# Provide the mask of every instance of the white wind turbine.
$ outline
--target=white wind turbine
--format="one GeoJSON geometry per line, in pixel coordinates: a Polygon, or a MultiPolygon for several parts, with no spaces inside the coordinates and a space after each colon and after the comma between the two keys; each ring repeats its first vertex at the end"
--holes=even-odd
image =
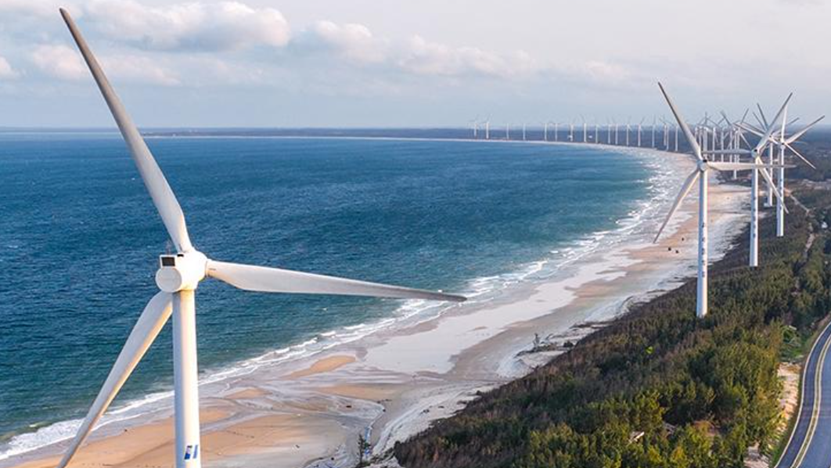
{"type": "Polygon", "coordinates": [[[630,146],[630,142],[631,116],[627,121],[625,128],[626,130],[625,142],[625,146],[630,146]]]}
{"type": "Polygon", "coordinates": [[[525,141],[526,139],[526,125],[527,124],[523,123],[522,128],[522,140],[525,141]]]}
{"type": "MultiPolygon", "coordinates": [[[[759,174],[764,178],[770,191],[781,200],[783,211],[788,212],[784,204],[783,194],[778,191],[767,169],[775,167],[773,165],[763,166],[762,156],[765,149],[768,145],[772,134],[776,130],[777,124],[784,115],[789,102],[794,94],[790,93],[772,121],[765,120],[766,127],[764,131],[759,132],[760,138],[758,144],[750,150],[727,150],[732,154],[748,154],[753,162],[757,167],[752,170],[751,179],[751,209],[749,265],[757,268],[759,261],[759,174]]],[[[746,130],[753,132],[753,130],[745,124],[739,124],[739,126],[746,130]]]]}
{"type": "Polygon", "coordinates": [[[182,210],[173,192],[143,139],[70,16],[64,9],[61,13],[97,84],[116,122],[155,206],[178,253],[160,256],[160,267],[156,274],[156,282],[161,291],[151,299],[140,316],[70,446],[57,467],[65,467],[106,410],[170,317],[173,317],[174,401],[175,425],[175,464],[177,468],[197,468],[201,465],[195,310],[195,291],[199,283],[208,276],[244,290],[277,293],[326,294],[463,301],[464,297],[280,269],[224,262],[209,259],[191,244],[182,210]]]}
{"type": "Polygon", "coordinates": [[[583,130],[583,143],[587,143],[588,142],[587,123],[584,117],[581,115],[582,124],[583,130]]]}
{"type": "Polygon", "coordinates": [[[657,120],[656,116],[653,115],[653,122],[651,130],[651,146],[653,149],[656,148],[656,128],[657,120]]]}
{"type": "Polygon", "coordinates": [[[698,245],[698,266],[697,289],[696,316],[703,319],[708,313],[708,217],[708,184],[709,170],[713,169],[719,171],[756,169],[769,166],[752,163],[733,163],[715,162],[707,160],[693,133],[660,83],[659,87],[679,126],[682,130],[697,160],[696,167],[683,184],[666,218],[662,224],[654,240],[656,242],[684,199],[692,189],[697,180],[699,184],[698,245]]]}
{"type": "MultiPolygon", "coordinates": [[[[785,189],[784,185],[785,181],[785,162],[786,150],[789,149],[800,159],[813,169],[818,169],[814,165],[791,145],[793,144],[813,127],[823,120],[825,116],[821,116],[790,137],[785,137],[786,128],[797,120],[796,119],[786,124],[787,117],[783,117],[780,131],[775,139],[772,135],[768,140],[779,148],[778,163],[781,167],[777,169],[776,180],[778,193],[785,195],[785,189]]],[[[786,210],[783,201],[781,197],[779,197],[776,204],[777,222],[777,237],[784,237],[784,218],[786,210]]],[[[763,135],[751,130],[751,133],[755,134],[761,138],[763,135]]],[[[784,113],[787,114],[787,108],[784,113]]]]}
{"type": "Polygon", "coordinates": [[[488,117],[488,118],[485,122],[485,139],[488,140],[490,139],[489,131],[490,129],[490,117],[488,117]]]}
{"type": "Polygon", "coordinates": [[[612,144],[612,125],[611,121],[607,119],[607,144],[610,145],[612,144]]]}
{"type": "Polygon", "coordinates": [[[642,126],[645,119],[646,118],[642,118],[638,125],[637,130],[637,146],[640,147],[642,146],[642,126]]]}

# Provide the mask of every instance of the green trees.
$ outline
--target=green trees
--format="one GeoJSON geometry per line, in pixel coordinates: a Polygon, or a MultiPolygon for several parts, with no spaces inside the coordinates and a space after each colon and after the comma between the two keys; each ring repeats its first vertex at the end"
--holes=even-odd
{"type": "MultiPolygon", "coordinates": [[[[746,235],[742,234],[737,247],[710,269],[711,316],[702,321],[694,319],[694,282],[637,306],[623,318],[589,336],[570,350],[527,376],[485,394],[454,417],[439,422],[420,435],[395,447],[395,455],[405,467],[606,468],[648,468],[652,467],[707,468],[741,467],[749,444],[766,447],[777,425],[779,384],[776,374],[786,324],[792,324],[804,332],[826,313],[829,302],[828,250],[821,234],[805,257],[805,246],[810,234],[809,220],[792,209],[786,238],[774,237],[772,216],[762,222],[762,268],[747,269],[746,235]]],[[[802,200],[831,207],[831,195],[800,196],[802,200]]]]}

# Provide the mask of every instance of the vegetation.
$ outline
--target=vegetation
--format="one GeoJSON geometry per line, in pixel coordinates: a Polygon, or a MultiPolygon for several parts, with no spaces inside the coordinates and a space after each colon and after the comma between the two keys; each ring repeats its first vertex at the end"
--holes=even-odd
{"type": "MultiPolygon", "coordinates": [[[[772,215],[762,222],[762,268],[747,269],[747,233],[741,234],[739,245],[710,269],[710,316],[704,320],[695,320],[695,281],[634,308],[628,315],[578,343],[574,348],[521,379],[484,394],[452,418],[441,421],[408,442],[397,444],[394,451],[399,462],[406,467],[604,468],[609,467],[673,468],[742,467],[747,448],[755,443],[766,450],[779,422],[777,369],[780,358],[797,353],[804,337],[828,309],[830,279],[827,263],[831,249],[824,233],[819,231],[814,218],[803,216],[803,210],[792,206],[785,238],[776,238],[772,215]],[[806,252],[806,246],[816,230],[819,234],[806,252]]],[[[831,204],[831,195],[824,191],[799,193],[799,198],[818,214],[831,204]]]]}

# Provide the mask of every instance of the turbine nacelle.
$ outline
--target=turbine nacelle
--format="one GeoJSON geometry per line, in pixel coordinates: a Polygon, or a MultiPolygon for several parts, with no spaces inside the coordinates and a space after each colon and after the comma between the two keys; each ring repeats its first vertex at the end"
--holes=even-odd
{"type": "Polygon", "coordinates": [[[190,252],[166,255],[160,255],[160,267],[155,276],[156,282],[160,290],[169,293],[175,293],[184,290],[195,290],[201,280],[205,278],[206,274],[208,258],[200,252],[194,250],[190,252]]]}

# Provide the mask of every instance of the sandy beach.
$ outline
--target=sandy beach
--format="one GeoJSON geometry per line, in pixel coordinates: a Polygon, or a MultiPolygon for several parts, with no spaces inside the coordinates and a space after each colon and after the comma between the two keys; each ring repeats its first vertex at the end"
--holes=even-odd
{"type": "MultiPolygon", "coordinates": [[[[459,304],[438,317],[384,330],[308,357],[261,366],[249,374],[213,379],[200,385],[202,412],[202,442],[205,466],[242,467],[352,467],[358,462],[358,435],[368,437],[372,456],[382,457],[399,441],[426,428],[433,420],[450,415],[479,392],[523,375],[604,324],[626,311],[629,305],[674,287],[694,273],[696,246],[696,205],[693,193],[658,244],[651,244],[655,223],[665,216],[672,199],[662,200],[638,229],[618,242],[584,256],[548,279],[510,284],[496,299],[459,304]],[[530,354],[535,334],[561,351],[530,354]]],[[[161,405],[139,418],[105,425],[94,433],[70,466],[99,467],[173,467],[173,437],[170,405],[161,405]]],[[[746,187],[718,182],[713,176],[710,195],[711,262],[721,257],[748,219],[743,208],[749,200],[746,187]]],[[[0,467],[53,467],[68,444],[68,440],[0,461],[0,467]]],[[[692,170],[693,162],[687,155],[641,150],[669,165],[682,177],[692,170]]]]}

